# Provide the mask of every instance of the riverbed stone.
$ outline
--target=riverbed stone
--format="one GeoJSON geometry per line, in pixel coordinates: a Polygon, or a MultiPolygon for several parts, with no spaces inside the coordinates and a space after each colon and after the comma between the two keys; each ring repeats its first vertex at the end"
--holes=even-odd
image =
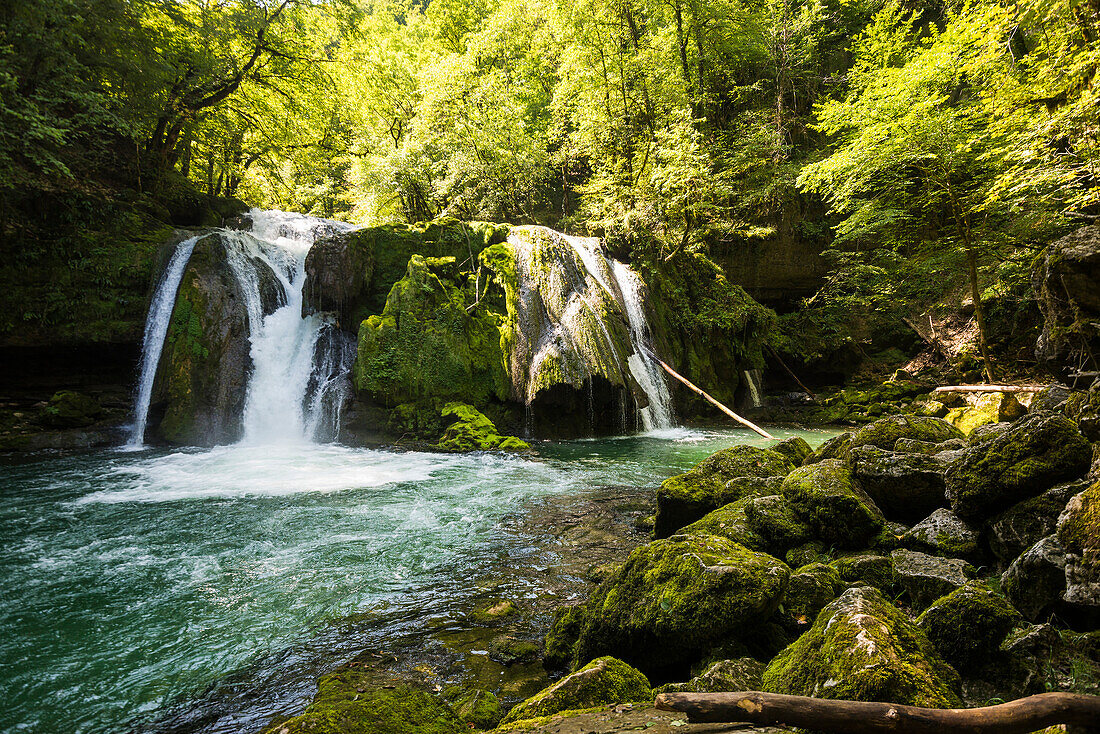
{"type": "Polygon", "coordinates": [[[1100,625],[1100,481],[1070,499],[1058,522],[1057,536],[1065,553],[1065,573],[1067,586],[1063,598],[1073,611],[1074,616],[1084,620],[1084,624],[1089,628],[1100,625]]]}
{"type": "Polygon", "coordinates": [[[1001,577],[1001,588],[1013,606],[1032,622],[1044,621],[1051,611],[1058,607],[1066,587],[1066,564],[1065,553],[1057,536],[1051,535],[1042,539],[1015,559],[1001,577]]]}
{"type": "Polygon", "coordinates": [[[1060,515],[1071,497],[1089,487],[1089,481],[1081,480],[1058,485],[1035,497],[1020,502],[992,518],[987,524],[986,535],[991,550],[1001,563],[1007,565],[1038,541],[1054,532],[1060,515]]]}
{"type": "Polygon", "coordinates": [[[472,689],[461,694],[453,701],[452,705],[457,715],[474,729],[488,730],[497,727],[504,715],[503,707],[499,699],[493,692],[483,689],[472,689]]]}
{"type": "Polygon", "coordinates": [[[803,465],[818,463],[827,459],[846,459],[849,451],[854,433],[849,431],[839,434],[824,442],[809,456],[803,460],[803,465]]]}
{"type": "Polygon", "coordinates": [[[774,693],[860,701],[881,701],[935,708],[949,707],[959,703],[957,674],[942,660],[923,631],[873,587],[855,587],[847,590],[836,600],[823,609],[810,629],[771,661],[763,675],[763,689],[774,693]]]}
{"type": "Polygon", "coordinates": [[[891,553],[894,570],[899,583],[907,592],[915,608],[923,609],[935,600],[966,584],[975,573],[975,569],[966,561],[953,558],[944,558],[906,549],[898,549],[891,553]]]}
{"type": "Polygon", "coordinates": [[[543,664],[549,670],[567,669],[572,662],[577,641],[586,622],[586,605],[576,604],[557,608],[554,612],[550,628],[544,641],[543,664]]]}
{"type": "Polygon", "coordinates": [[[905,547],[945,557],[975,560],[980,553],[980,535],[978,531],[962,520],[949,510],[941,507],[905,533],[901,541],[905,547]]]}
{"type": "Polygon", "coordinates": [[[587,618],[576,647],[576,663],[601,655],[615,655],[650,674],[688,663],[707,650],[732,637],[747,636],[773,616],[789,581],[790,569],[781,561],[717,536],[677,535],[643,545],[632,552],[621,569],[593,592],[586,607],[587,618]]]}
{"type": "Polygon", "coordinates": [[[946,505],[944,477],[945,464],[934,456],[890,451],[868,445],[851,449],[849,457],[854,477],[888,519],[911,523],[919,521],[935,509],[946,505]]]}
{"type": "Polygon", "coordinates": [[[959,517],[972,522],[985,520],[1003,508],[1039,494],[1058,483],[1085,476],[1091,462],[1091,446],[1071,420],[1059,413],[1047,412],[1030,414],[993,439],[970,448],[960,458],[949,465],[946,474],[947,495],[952,509],[959,517]]]}
{"type": "Polygon", "coordinates": [[[795,466],[784,454],[751,446],[737,446],[715,453],[685,473],[665,480],[657,491],[657,504],[655,535],[659,538],[667,537],[681,528],[703,517],[709,512],[729,503],[759,492],[767,486],[766,479],[786,476],[795,466]]]}
{"type": "Polygon", "coordinates": [[[882,513],[872,500],[853,479],[852,471],[844,461],[837,459],[828,459],[821,462],[796,469],[783,480],[781,491],[793,509],[795,516],[808,525],[816,538],[843,548],[860,548],[883,527],[882,513]]]}
{"type": "Polygon", "coordinates": [[[979,669],[996,653],[1008,632],[1023,621],[1020,614],[1004,596],[993,591],[982,582],[972,581],[933,602],[917,619],[917,625],[923,629],[942,657],[959,671],[965,673],[979,669]]]}
{"type": "Polygon", "coordinates": [[[765,668],[764,664],[752,658],[745,657],[736,659],[719,660],[708,665],[704,671],[687,682],[666,684],[655,690],[655,693],[676,692],[694,692],[703,693],[759,690],[762,683],[762,676],[765,668]]]}
{"type": "Polygon", "coordinates": [[[898,439],[905,438],[927,441],[937,443],[957,438],[963,438],[964,434],[945,420],[929,416],[893,415],[875,421],[861,428],[852,436],[851,449],[863,446],[874,446],[886,450],[893,450],[898,439]]]}
{"type": "Polygon", "coordinates": [[[778,442],[770,447],[773,451],[781,454],[789,459],[794,466],[800,466],[807,458],[813,454],[813,450],[806,440],[799,436],[795,436],[778,442]]]}
{"type": "Polygon", "coordinates": [[[652,690],[646,676],[626,663],[611,656],[605,656],[596,659],[512,708],[501,723],[508,724],[524,720],[548,716],[567,710],[585,709],[608,704],[647,701],[652,698],[652,690]]]}

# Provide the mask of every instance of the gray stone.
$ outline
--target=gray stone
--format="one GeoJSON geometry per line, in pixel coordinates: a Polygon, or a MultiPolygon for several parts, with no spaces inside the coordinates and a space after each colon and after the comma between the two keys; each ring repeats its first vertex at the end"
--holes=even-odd
{"type": "Polygon", "coordinates": [[[1002,575],[1001,582],[1002,590],[1013,605],[1030,621],[1041,621],[1058,606],[1066,587],[1065,553],[1056,535],[1052,535],[1042,539],[1019,556],[1002,575]]]}
{"type": "Polygon", "coordinates": [[[979,533],[949,510],[940,508],[912,528],[902,537],[901,542],[903,546],[941,556],[974,560],[978,554],[980,537],[979,533]]]}
{"type": "Polygon", "coordinates": [[[946,505],[944,475],[946,465],[936,457],[922,454],[893,452],[870,446],[862,446],[851,450],[849,456],[854,476],[862,488],[876,503],[888,519],[911,523],[919,521],[935,509],[946,505]]]}
{"type": "Polygon", "coordinates": [[[748,657],[737,659],[717,661],[710,665],[699,675],[684,683],[671,683],[657,689],[656,693],[673,692],[704,692],[750,691],[759,690],[762,684],[761,680],[765,665],[748,657]]]}
{"type": "Polygon", "coordinates": [[[1055,486],[1038,496],[1016,504],[991,520],[987,527],[987,539],[993,554],[1006,566],[1041,539],[1055,531],[1059,517],[1071,497],[1089,486],[1088,481],[1082,480],[1055,486]]]}
{"type": "Polygon", "coordinates": [[[894,570],[899,583],[905,589],[916,608],[923,609],[937,599],[968,583],[976,571],[970,564],[963,560],[951,558],[944,558],[906,549],[898,549],[891,553],[894,570]]]}

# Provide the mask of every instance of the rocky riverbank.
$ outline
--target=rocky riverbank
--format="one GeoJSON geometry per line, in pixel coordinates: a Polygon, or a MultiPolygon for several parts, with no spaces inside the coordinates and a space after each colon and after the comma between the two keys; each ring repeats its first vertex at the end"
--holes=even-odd
{"type": "MultiPolygon", "coordinates": [[[[274,723],[269,732],[459,731],[497,727],[499,731],[610,731],[675,725],[649,709],[656,691],[759,690],[839,699],[887,701],[933,707],[977,706],[1051,690],[1100,693],[1100,492],[1096,411],[1100,391],[1074,392],[1053,386],[1033,397],[1030,410],[1016,401],[1016,419],[974,423],[911,413],[885,416],[812,449],[798,438],[763,449],[739,445],[719,452],[682,475],[667,480],[657,490],[653,523],[652,539],[612,562],[603,561],[588,572],[597,583],[582,603],[558,607],[549,625],[527,615],[526,634],[545,629],[540,648],[520,650],[527,669],[536,664],[558,679],[504,712],[499,691],[482,681],[426,696],[422,683],[379,683],[339,670],[322,680],[320,694],[303,714],[274,723]],[[414,722],[429,705],[435,729],[391,722],[381,729],[371,719],[380,704],[414,722]]],[[[509,599],[484,612],[513,614],[509,599]]]]}

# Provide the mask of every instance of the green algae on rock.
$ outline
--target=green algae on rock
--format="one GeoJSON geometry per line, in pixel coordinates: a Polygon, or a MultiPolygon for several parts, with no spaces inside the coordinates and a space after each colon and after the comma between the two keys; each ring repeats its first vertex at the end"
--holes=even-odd
{"type": "Polygon", "coordinates": [[[710,512],[702,518],[680,530],[680,534],[689,535],[713,535],[725,538],[755,551],[767,551],[767,541],[750,527],[746,513],[746,508],[752,497],[747,497],[730,503],[710,512]]]}
{"type": "Polygon", "coordinates": [[[473,728],[484,730],[492,729],[499,724],[504,715],[503,707],[498,697],[490,691],[482,689],[472,689],[458,696],[453,702],[454,711],[459,717],[473,728]]]}
{"type": "Polygon", "coordinates": [[[438,697],[423,689],[404,683],[380,686],[372,673],[343,669],[320,678],[318,694],[302,714],[268,727],[263,734],[459,734],[468,730],[467,725],[438,697]]]}
{"type": "Polygon", "coordinates": [[[897,577],[894,570],[893,561],[887,556],[863,553],[846,556],[830,561],[829,565],[836,569],[841,581],[845,584],[851,586],[872,586],[885,593],[893,595],[897,585],[897,577]]]}
{"type": "Polygon", "coordinates": [[[648,679],[641,672],[615,657],[605,656],[594,660],[575,672],[563,678],[534,696],[518,704],[507,714],[502,723],[509,724],[524,720],[547,716],[569,710],[585,709],[608,704],[646,701],[653,696],[648,679]]]}
{"type": "Polygon", "coordinates": [[[470,405],[452,402],[447,404],[441,412],[444,421],[453,420],[446,428],[437,446],[441,450],[457,452],[496,450],[503,451],[530,451],[530,445],[515,437],[501,435],[490,420],[470,405]]]}
{"type": "Polygon", "coordinates": [[[949,465],[945,477],[947,493],[952,509],[959,517],[969,521],[985,520],[999,510],[1038,494],[1058,483],[1082,477],[1089,469],[1092,456],[1091,446],[1071,420],[1059,413],[1034,413],[1012,424],[1011,428],[991,440],[970,448],[960,458],[949,465]]]}
{"type": "Polygon", "coordinates": [[[568,669],[573,659],[575,648],[586,621],[586,607],[582,604],[560,607],[555,610],[550,628],[545,638],[543,652],[543,662],[548,670],[568,669]]]}
{"type": "Polygon", "coordinates": [[[997,651],[1008,632],[1023,620],[1019,612],[1001,595],[993,591],[982,582],[972,581],[937,600],[917,618],[916,622],[925,632],[943,658],[961,672],[973,671],[985,664],[997,651]]]}
{"type": "Polygon", "coordinates": [[[810,527],[815,537],[842,548],[860,548],[884,526],[882,514],[873,501],[854,483],[851,470],[843,460],[829,459],[796,469],[783,480],[781,492],[793,508],[795,515],[810,527]]]}
{"type": "Polygon", "coordinates": [[[97,399],[89,395],[75,391],[63,390],[55,393],[41,410],[35,418],[36,422],[46,426],[57,428],[67,428],[82,427],[90,425],[104,412],[102,407],[97,399]]]}
{"type": "Polygon", "coordinates": [[[958,676],[940,657],[924,632],[872,587],[850,588],[820,612],[811,629],[784,650],[768,665],[763,677],[763,689],[770,692],[845,700],[880,701],[934,708],[958,706],[958,676]]]}
{"type": "Polygon", "coordinates": [[[655,524],[656,537],[667,537],[681,528],[701,518],[711,511],[763,489],[764,482],[743,480],[764,480],[789,474],[795,465],[782,453],[750,446],[736,446],[715,453],[685,473],[665,480],[657,491],[657,510],[655,524]]]}
{"type": "Polygon", "coordinates": [[[677,692],[715,692],[759,690],[765,665],[752,658],[745,658],[721,660],[711,663],[698,675],[686,682],[667,684],[656,689],[654,693],[677,692]]]}
{"type": "Polygon", "coordinates": [[[956,438],[964,438],[963,433],[956,427],[944,420],[935,417],[906,415],[892,415],[875,421],[859,429],[852,437],[851,448],[869,445],[888,450],[893,450],[898,439],[907,438],[939,443],[956,438]]]}
{"type": "Polygon", "coordinates": [[[623,567],[594,591],[587,604],[587,619],[576,647],[576,662],[611,653],[650,673],[689,663],[710,648],[735,635],[749,636],[775,613],[789,579],[790,569],[779,560],[716,536],[679,535],[645,544],[632,552],[623,567]]]}

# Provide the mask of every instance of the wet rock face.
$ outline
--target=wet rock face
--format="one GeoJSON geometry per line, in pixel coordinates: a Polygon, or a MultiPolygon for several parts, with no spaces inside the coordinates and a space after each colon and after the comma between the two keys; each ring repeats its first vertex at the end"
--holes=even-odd
{"type": "Polygon", "coordinates": [[[945,463],[931,455],[888,451],[869,445],[852,449],[849,457],[855,478],[888,519],[909,523],[917,522],[936,509],[946,505],[944,477],[945,463]]]}
{"type": "Polygon", "coordinates": [[[336,312],[344,326],[355,332],[358,325],[353,323],[352,312],[359,299],[363,296],[366,284],[370,282],[374,268],[373,241],[357,236],[355,232],[344,232],[317,239],[305,259],[306,280],[303,289],[303,315],[321,312],[336,312]]]}
{"type": "Polygon", "coordinates": [[[988,518],[1002,508],[1039,494],[1058,483],[1079,478],[1087,474],[1092,456],[1091,445],[1079,432],[1075,423],[1058,412],[1033,413],[1014,423],[1010,428],[991,440],[972,447],[949,465],[946,474],[947,495],[953,511],[964,520],[979,521],[988,518]]]}
{"type": "Polygon", "coordinates": [[[1066,562],[1064,549],[1055,534],[1042,539],[1019,556],[1002,575],[1001,584],[1003,591],[1015,608],[1031,621],[1041,621],[1059,604],[1066,587],[1066,562]]]}
{"type": "Polygon", "coordinates": [[[935,600],[968,583],[976,571],[969,563],[960,559],[938,557],[915,551],[899,549],[890,553],[898,583],[905,589],[916,608],[922,609],[935,600]]]}
{"type": "Polygon", "coordinates": [[[1052,244],[1032,271],[1032,285],[1044,318],[1043,330],[1036,344],[1036,354],[1038,361],[1057,373],[1065,366],[1079,366],[1079,361],[1073,358],[1086,354],[1100,354],[1100,329],[1095,324],[1100,321],[1100,291],[1095,284],[1100,283],[1100,227],[1094,225],[1081,228],[1052,244]]]}
{"type": "Polygon", "coordinates": [[[635,548],[622,568],[595,590],[587,603],[587,619],[577,644],[574,662],[581,663],[600,655],[616,655],[651,675],[663,671],[680,669],[714,646],[731,638],[750,638],[776,612],[791,573],[785,564],[766,554],[753,552],[731,541],[714,536],[678,535],[635,548]]]}
{"type": "Polygon", "coordinates": [[[1063,598],[1077,617],[1083,618],[1085,626],[1092,628],[1100,620],[1100,481],[1071,498],[1059,519],[1057,535],[1065,552],[1065,573],[1067,586],[1063,598]]]}
{"type": "Polygon", "coordinates": [[[763,690],[777,693],[849,700],[880,701],[939,708],[958,705],[958,678],[954,671],[944,663],[923,631],[872,587],[850,588],[822,610],[811,628],[770,662],[763,676],[763,690]]]}
{"type": "Polygon", "coordinates": [[[164,416],[153,430],[159,437],[172,443],[205,446],[230,443],[240,438],[240,422],[251,363],[247,306],[238,282],[228,264],[225,244],[217,233],[202,238],[197,242],[182,280],[168,330],[156,380],[151,414],[164,416]]]}
{"type": "Polygon", "coordinates": [[[528,699],[516,705],[503,720],[504,724],[552,715],[563,711],[592,708],[601,705],[649,700],[653,695],[648,679],[640,672],[626,663],[613,657],[605,656],[592,661],[579,670],[565,677],[528,699]]]}

